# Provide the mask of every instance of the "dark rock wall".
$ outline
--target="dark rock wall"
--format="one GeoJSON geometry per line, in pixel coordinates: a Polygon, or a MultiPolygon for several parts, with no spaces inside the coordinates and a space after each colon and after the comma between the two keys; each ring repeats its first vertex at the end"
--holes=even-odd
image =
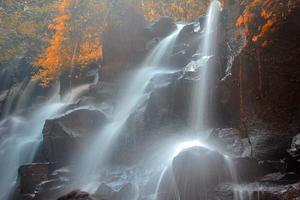
{"type": "Polygon", "coordinates": [[[245,136],[249,136],[254,148],[253,156],[260,158],[272,158],[282,156],[290,143],[291,137],[300,131],[300,105],[297,103],[300,99],[300,87],[299,80],[300,72],[299,63],[300,49],[299,51],[300,37],[299,32],[300,30],[299,23],[296,22],[299,17],[299,7],[294,7],[290,12],[283,24],[280,25],[280,29],[272,35],[272,44],[266,48],[257,45],[249,42],[243,46],[242,43],[243,37],[239,40],[233,37],[235,28],[232,20],[238,16],[239,12],[230,12],[235,8],[240,8],[238,1],[236,4],[232,4],[227,11],[227,16],[229,21],[227,25],[228,61],[228,66],[226,75],[220,83],[221,93],[221,102],[223,105],[224,116],[228,117],[227,123],[240,128],[245,136]],[[241,48],[236,48],[238,43],[241,48]]]}

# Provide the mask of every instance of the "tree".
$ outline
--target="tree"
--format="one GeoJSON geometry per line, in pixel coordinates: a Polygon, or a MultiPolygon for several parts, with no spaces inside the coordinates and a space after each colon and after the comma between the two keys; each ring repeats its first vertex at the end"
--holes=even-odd
{"type": "Polygon", "coordinates": [[[32,56],[28,60],[33,60],[36,52],[40,52],[48,40],[50,36],[47,32],[47,25],[49,22],[48,20],[52,18],[54,14],[52,4],[53,0],[36,0],[26,1],[10,0],[0,1],[0,62],[7,64],[15,58],[22,57],[27,54],[32,56]],[[31,53],[28,54],[29,50],[31,53]]]}
{"type": "Polygon", "coordinates": [[[134,8],[142,13],[149,20],[154,20],[163,15],[167,15],[179,20],[186,20],[190,21],[204,13],[209,4],[209,0],[163,0],[159,1],[149,0],[87,0],[83,1],[79,0],[60,0],[55,5],[57,16],[53,19],[53,23],[49,24],[49,29],[54,32],[48,46],[38,58],[34,64],[38,71],[35,77],[39,77],[43,86],[47,86],[59,76],[63,72],[68,72],[72,79],[74,68],[83,68],[90,63],[99,61],[102,57],[102,34],[108,26],[116,26],[123,21],[122,16],[122,12],[127,12],[126,8],[134,8]]]}
{"type": "Polygon", "coordinates": [[[104,4],[103,2],[98,3],[94,0],[81,1],[73,0],[65,0],[58,2],[55,6],[59,15],[54,19],[54,23],[49,25],[49,29],[54,31],[55,33],[49,43],[49,47],[41,54],[34,64],[38,69],[37,75],[41,80],[42,86],[47,86],[52,81],[56,79],[61,72],[68,70],[71,76],[75,66],[80,65],[82,68],[90,62],[100,59],[102,54],[101,32],[103,31],[103,14],[94,14],[98,12],[103,13],[104,4]]]}

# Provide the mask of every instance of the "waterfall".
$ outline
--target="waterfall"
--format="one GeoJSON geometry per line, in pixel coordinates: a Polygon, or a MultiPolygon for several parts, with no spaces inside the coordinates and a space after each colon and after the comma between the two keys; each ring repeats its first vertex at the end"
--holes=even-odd
{"type": "MultiPolygon", "coordinates": [[[[191,63],[192,67],[196,66],[201,68],[198,73],[196,77],[201,77],[200,79],[193,89],[192,94],[191,106],[190,109],[189,124],[193,131],[202,131],[207,128],[206,120],[208,109],[208,105],[212,81],[211,81],[213,73],[214,68],[213,64],[209,62],[212,57],[216,54],[217,38],[217,29],[219,20],[219,16],[221,11],[221,5],[219,1],[213,0],[209,7],[204,28],[204,33],[203,43],[199,46],[201,53],[201,57],[196,61],[191,63]]],[[[183,141],[179,144],[177,144],[173,155],[171,155],[171,160],[184,149],[193,147],[198,146],[202,146],[208,148],[205,144],[201,143],[201,138],[197,138],[196,140],[188,141],[183,141]]],[[[167,172],[166,167],[161,173],[155,190],[154,199],[155,200],[157,199],[160,186],[165,173],[167,172]]]]}
{"type": "Polygon", "coordinates": [[[113,115],[111,119],[99,132],[86,146],[86,148],[80,156],[79,154],[79,164],[76,168],[76,175],[75,180],[82,184],[89,183],[94,179],[97,179],[98,169],[103,168],[107,159],[110,155],[112,149],[111,148],[121,132],[124,125],[130,116],[135,110],[145,93],[147,86],[154,77],[159,74],[170,73],[170,70],[163,64],[168,63],[168,56],[165,54],[172,51],[178,35],[183,26],[184,25],[178,25],[177,29],[167,37],[160,41],[154,49],[150,53],[137,71],[133,73],[131,77],[127,80],[127,84],[123,90],[123,93],[118,101],[113,115]]]}
{"type": "Polygon", "coordinates": [[[25,114],[25,115],[12,114],[0,122],[0,135],[4,138],[0,138],[0,188],[0,199],[8,199],[10,194],[14,188],[18,177],[18,168],[22,165],[32,163],[42,140],[42,132],[44,124],[47,119],[52,118],[65,108],[68,104],[73,103],[76,99],[87,87],[85,86],[73,90],[71,94],[66,95],[66,98],[62,102],[59,98],[59,87],[56,88],[49,100],[40,105],[37,105],[29,115],[25,114]]]}
{"type": "Polygon", "coordinates": [[[190,117],[189,122],[192,129],[196,131],[202,130],[208,127],[207,120],[209,109],[210,92],[212,91],[214,65],[211,61],[211,58],[216,54],[217,36],[217,30],[221,8],[220,1],[214,0],[211,4],[208,11],[205,24],[204,31],[204,35],[203,42],[200,47],[202,54],[201,58],[197,60],[194,64],[199,66],[200,68],[198,76],[201,77],[200,79],[193,89],[193,93],[190,111],[190,117]]]}

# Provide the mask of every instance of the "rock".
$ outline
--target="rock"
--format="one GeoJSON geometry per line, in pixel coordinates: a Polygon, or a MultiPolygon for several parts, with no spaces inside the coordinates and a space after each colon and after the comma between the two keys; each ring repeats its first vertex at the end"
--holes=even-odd
{"type": "MultiPolygon", "coordinates": [[[[259,159],[279,159],[284,157],[292,137],[298,134],[300,128],[299,123],[299,119],[300,105],[294,103],[300,101],[300,91],[299,76],[300,76],[298,43],[294,41],[300,41],[299,34],[300,28],[295,21],[299,16],[299,7],[288,11],[284,21],[279,25],[278,30],[268,36],[271,42],[268,47],[264,48],[252,42],[244,43],[242,36],[240,39],[234,38],[234,31],[237,29],[233,23],[240,13],[238,12],[241,8],[238,1],[234,4],[228,4],[229,8],[226,15],[229,22],[226,25],[225,29],[227,33],[228,59],[226,73],[220,83],[221,93],[221,103],[223,108],[224,118],[228,126],[235,127],[239,127],[242,132],[250,138],[253,150],[253,156],[259,159]]],[[[286,5],[294,1],[287,1],[286,5]]]]}
{"type": "Polygon", "coordinates": [[[131,183],[128,183],[126,184],[116,193],[115,198],[117,200],[131,200],[136,198],[137,195],[138,197],[136,189],[134,187],[131,183]]]}
{"type": "Polygon", "coordinates": [[[26,79],[30,78],[34,69],[30,64],[31,60],[30,62],[26,56],[26,55],[23,57],[16,57],[10,61],[10,64],[6,64],[5,66],[0,65],[0,91],[9,89],[14,85],[19,83],[26,79]]]}
{"type": "Polygon", "coordinates": [[[83,192],[79,190],[75,190],[65,195],[58,198],[57,200],[96,200],[96,199],[92,197],[89,193],[83,192]]]}
{"type": "Polygon", "coordinates": [[[172,18],[167,16],[162,16],[158,21],[154,23],[149,25],[149,26],[145,29],[149,31],[152,38],[159,37],[164,37],[177,28],[176,27],[176,26],[173,19],[172,18]]]}
{"type": "Polygon", "coordinates": [[[200,26],[200,31],[203,31],[204,25],[205,27],[206,19],[207,17],[205,15],[201,15],[203,16],[200,16],[198,22],[199,20],[200,26]]]}
{"type": "Polygon", "coordinates": [[[300,148],[300,134],[299,134],[295,136],[292,141],[291,148],[295,150],[298,150],[299,152],[300,148]]]}
{"type": "Polygon", "coordinates": [[[132,67],[138,64],[144,56],[146,52],[146,44],[149,39],[146,35],[144,29],[146,22],[143,16],[138,12],[132,8],[125,6],[121,8],[126,10],[126,12],[120,11],[123,13],[121,22],[116,26],[110,26],[104,31],[103,36],[103,65],[100,72],[100,79],[107,81],[114,81],[118,79],[124,73],[132,67]]]}
{"type": "Polygon", "coordinates": [[[42,183],[44,181],[48,180],[49,176],[49,164],[28,164],[30,165],[25,165],[20,167],[19,169],[20,185],[20,193],[23,194],[34,194],[35,191],[38,184],[42,183]]]}
{"type": "Polygon", "coordinates": [[[63,195],[67,193],[67,191],[71,191],[71,190],[68,186],[69,182],[67,180],[59,179],[53,179],[45,181],[38,185],[35,194],[35,200],[43,200],[56,199],[63,195]]]}
{"type": "Polygon", "coordinates": [[[251,156],[251,145],[248,138],[242,138],[242,134],[238,129],[232,128],[225,128],[223,129],[214,129],[208,139],[207,142],[216,148],[221,152],[226,152],[228,155],[245,157],[250,156],[251,156]]]}
{"type": "Polygon", "coordinates": [[[109,199],[107,200],[113,199],[114,195],[115,195],[115,191],[110,187],[107,185],[103,183],[102,183],[97,190],[94,195],[100,198],[105,199],[109,199]]]}
{"type": "Polygon", "coordinates": [[[286,162],[286,172],[293,172],[300,176],[300,133],[293,138],[291,145],[291,148],[288,149],[288,154],[284,159],[285,164],[286,162]]]}
{"type": "Polygon", "coordinates": [[[113,190],[112,188],[107,185],[103,183],[102,183],[97,190],[94,195],[96,197],[99,199],[112,200],[130,200],[135,199],[135,198],[137,195],[136,190],[132,184],[130,183],[128,183],[122,186],[120,190],[118,191],[113,190]]]}
{"type": "Polygon", "coordinates": [[[189,149],[185,150],[177,155],[172,162],[172,166],[174,174],[174,178],[178,188],[178,192],[181,200],[182,199],[196,200],[200,199],[213,196],[213,192],[216,185],[225,180],[228,172],[227,171],[224,158],[222,155],[215,151],[211,150],[201,147],[194,147],[189,149]]]}
{"type": "Polygon", "coordinates": [[[180,69],[187,65],[191,60],[194,54],[196,53],[200,46],[202,41],[203,36],[200,32],[196,32],[197,26],[198,25],[194,23],[190,23],[190,24],[185,25],[180,32],[177,37],[176,42],[174,46],[173,53],[171,57],[171,62],[170,66],[180,69]]]}
{"type": "Polygon", "coordinates": [[[93,134],[93,132],[100,128],[107,120],[106,116],[102,112],[95,110],[83,109],[79,109],[66,114],[63,116],[56,118],[57,119],[46,120],[45,125],[43,131],[43,146],[45,155],[48,161],[55,163],[67,164],[71,159],[71,155],[74,155],[79,150],[81,142],[89,135],[93,134]]]}
{"type": "Polygon", "coordinates": [[[264,182],[266,183],[254,182],[256,183],[244,184],[240,185],[224,184],[220,186],[216,190],[216,195],[218,200],[229,200],[233,199],[240,200],[246,199],[257,200],[297,200],[300,194],[300,183],[290,184],[284,184],[272,183],[264,182]]]}
{"type": "Polygon", "coordinates": [[[5,110],[4,110],[5,108],[6,98],[7,98],[9,91],[7,90],[0,92],[0,120],[1,120],[5,113],[4,114],[5,110]]]}
{"type": "Polygon", "coordinates": [[[233,179],[237,179],[235,180],[232,181],[244,182],[246,181],[247,182],[256,180],[257,178],[262,176],[262,170],[260,166],[258,161],[256,159],[248,157],[244,157],[246,158],[234,158],[227,161],[232,163],[229,166],[233,172],[233,179]]]}

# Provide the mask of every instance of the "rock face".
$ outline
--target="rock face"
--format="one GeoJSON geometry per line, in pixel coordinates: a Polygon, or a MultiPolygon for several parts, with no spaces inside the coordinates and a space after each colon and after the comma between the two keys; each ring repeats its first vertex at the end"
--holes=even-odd
{"type": "Polygon", "coordinates": [[[162,37],[163,37],[169,34],[174,30],[176,29],[176,26],[173,19],[171,17],[165,16],[163,17],[162,17],[156,22],[151,24],[146,27],[146,29],[151,38],[162,37]]]}
{"type": "Polygon", "coordinates": [[[30,165],[25,165],[20,167],[19,169],[20,185],[20,193],[24,195],[29,194],[34,194],[36,187],[36,186],[44,181],[48,180],[50,172],[49,168],[49,164],[28,164],[30,165]]]}
{"type": "MultiPolygon", "coordinates": [[[[281,24],[279,30],[270,37],[272,43],[267,48],[263,48],[250,42],[244,46],[237,47],[241,42],[234,38],[232,33],[235,29],[233,24],[228,23],[227,28],[227,40],[229,48],[229,63],[226,76],[220,83],[221,93],[221,101],[223,105],[223,109],[228,123],[240,127],[243,134],[249,136],[253,150],[253,156],[262,159],[281,158],[285,153],[285,149],[287,148],[292,137],[299,132],[299,116],[300,108],[299,104],[294,104],[300,100],[300,89],[299,78],[300,74],[299,63],[299,59],[300,54],[299,47],[299,35],[300,27],[295,21],[299,16],[299,7],[295,6],[290,10],[285,22],[281,24]]],[[[231,4],[227,11],[228,19],[236,19],[239,14],[233,11],[241,9],[238,1],[236,4],[231,4]]],[[[289,1],[287,5],[294,1],[289,1]]]]}
{"type": "Polygon", "coordinates": [[[70,156],[74,154],[80,148],[80,144],[87,135],[92,133],[103,125],[107,120],[106,116],[101,112],[96,110],[80,109],[66,114],[64,116],[54,119],[47,120],[44,127],[43,132],[43,146],[45,155],[48,161],[50,162],[66,164],[70,160],[70,156]]]}
{"type": "Polygon", "coordinates": [[[251,156],[251,145],[248,138],[242,138],[242,134],[241,133],[238,129],[234,128],[225,128],[223,129],[214,129],[208,139],[207,142],[218,149],[221,152],[225,152],[229,155],[234,156],[239,156],[244,157],[251,156]]]}
{"type": "Polygon", "coordinates": [[[127,12],[121,12],[125,15],[121,17],[123,22],[116,26],[110,27],[103,33],[103,67],[99,77],[103,80],[115,80],[119,78],[121,74],[122,74],[131,67],[140,62],[145,52],[145,46],[148,39],[144,33],[144,28],[146,24],[144,17],[135,10],[131,8],[123,8],[127,12]]]}

